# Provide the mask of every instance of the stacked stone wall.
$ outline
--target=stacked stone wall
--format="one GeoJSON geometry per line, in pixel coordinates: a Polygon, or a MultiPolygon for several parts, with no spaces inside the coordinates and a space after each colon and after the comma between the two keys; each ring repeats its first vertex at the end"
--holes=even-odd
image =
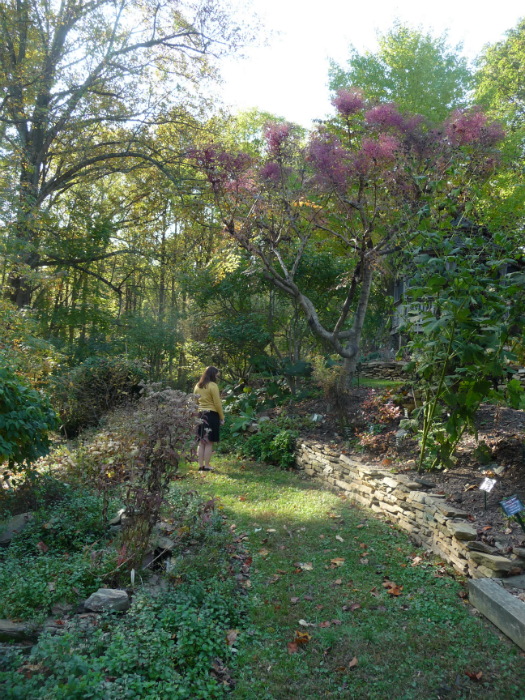
{"type": "Polygon", "coordinates": [[[407,532],[414,542],[432,551],[445,561],[452,565],[457,572],[475,578],[500,577],[519,567],[525,568],[525,549],[516,550],[511,557],[501,555],[496,548],[477,542],[477,532],[475,524],[471,524],[467,513],[457,509],[446,501],[444,496],[428,493],[434,484],[423,479],[396,474],[366,463],[359,457],[346,455],[323,444],[309,440],[302,440],[297,443],[296,466],[310,476],[321,480],[335,490],[345,492],[350,499],[385,517],[407,532]]]}
{"type": "Polygon", "coordinates": [[[394,381],[402,381],[407,379],[407,375],[403,370],[404,362],[389,361],[373,361],[360,364],[360,376],[370,378],[394,381]]]}

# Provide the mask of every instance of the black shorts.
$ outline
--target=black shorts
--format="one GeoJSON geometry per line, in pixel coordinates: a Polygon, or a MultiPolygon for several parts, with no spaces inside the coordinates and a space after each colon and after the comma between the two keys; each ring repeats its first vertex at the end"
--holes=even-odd
{"type": "Polygon", "coordinates": [[[199,418],[201,418],[203,422],[197,426],[197,434],[199,438],[206,441],[215,443],[220,441],[220,417],[218,412],[212,411],[204,411],[199,413],[199,418]]]}

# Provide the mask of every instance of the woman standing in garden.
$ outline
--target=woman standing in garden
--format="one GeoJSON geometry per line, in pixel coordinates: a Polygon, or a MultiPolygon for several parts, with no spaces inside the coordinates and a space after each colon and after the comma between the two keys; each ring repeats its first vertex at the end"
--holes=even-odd
{"type": "Polygon", "coordinates": [[[219,370],[213,366],[209,366],[203,373],[193,392],[199,397],[200,416],[202,423],[198,426],[197,433],[200,440],[198,450],[199,471],[213,471],[209,464],[213,450],[213,444],[220,441],[220,425],[224,425],[224,416],[217,381],[219,370]]]}

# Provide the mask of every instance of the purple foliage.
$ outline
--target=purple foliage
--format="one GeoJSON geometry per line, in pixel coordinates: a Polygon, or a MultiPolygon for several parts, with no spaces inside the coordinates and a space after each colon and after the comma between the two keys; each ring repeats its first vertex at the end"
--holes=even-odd
{"type": "Polygon", "coordinates": [[[278,183],[280,179],[281,175],[281,169],[278,163],[272,161],[265,164],[260,171],[260,176],[262,180],[270,181],[274,183],[278,183]]]}
{"type": "Polygon", "coordinates": [[[219,146],[210,145],[202,149],[196,149],[190,152],[190,156],[204,171],[215,192],[231,183],[243,179],[252,162],[251,157],[247,154],[242,152],[238,153],[231,153],[223,149],[219,146]]]}
{"type": "Polygon", "coordinates": [[[505,133],[502,127],[497,123],[487,124],[487,117],[481,109],[476,107],[468,110],[456,110],[447,121],[446,126],[446,134],[453,145],[466,145],[477,141],[488,146],[494,145],[504,138],[505,133]]]}
{"type": "Polygon", "coordinates": [[[353,88],[349,90],[342,89],[337,92],[336,96],[332,101],[333,105],[341,115],[347,117],[361,110],[364,106],[364,102],[362,92],[357,88],[353,88]]]}
{"type": "Polygon", "coordinates": [[[352,173],[351,160],[350,154],[343,148],[338,140],[326,132],[321,132],[312,139],[309,148],[309,159],[313,166],[318,179],[322,184],[326,184],[337,187],[339,189],[346,186],[352,173]]]}
{"type": "Polygon", "coordinates": [[[389,167],[395,160],[396,154],[400,147],[399,141],[395,137],[385,134],[381,134],[378,139],[364,138],[361,144],[361,148],[357,155],[355,160],[356,168],[362,175],[374,167],[389,167]]]}
{"type": "Polygon", "coordinates": [[[389,103],[385,104],[381,104],[366,112],[365,118],[368,124],[383,127],[392,128],[396,128],[402,131],[405,131],[407,127],[407,123],[404,117],[393,103],[389,103]]]}
{"type": "Polygon", "coordinates": [[[264,137],[266,141],[270,155],[273,157],[277,157],[283,155],[283,149],[289,141],[292,131],[292,125],[288,123],[282,123],[268,122],[265,127],[264,133],[264,137]]]}

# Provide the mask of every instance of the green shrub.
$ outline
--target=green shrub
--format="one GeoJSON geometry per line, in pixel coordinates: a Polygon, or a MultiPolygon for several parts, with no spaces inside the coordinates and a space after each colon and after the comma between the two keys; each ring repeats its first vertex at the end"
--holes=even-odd
{"type": "Polygon", "coordinates": [[[117,619],[109,616],[102,619],[102,624],[89,631],[74,629],[61,636],[43,636],[26,661],[28,673],[24,673],[23,656],[14,653],[8,658],[0,675],[5,700],[39,700],[43,697],[50,700],[83,700],[89,697],[119,700],[123,698],[195,700],[217,700],[225,697],[229,689],[222,681],[211,674],[214,662],[232,665],[235,657],[226,641],[226,630],[240,626],[245,610],[242,600],[236,595],[233,582],[215,580],[207,583],[191,582],[167,591],[161,598],[155,600],[138,593],[129,614],[117,619]]]}
{"type": "Polygon", "coordinates": [[[47,398],[40,392],[26,385],[8,368],[2,367],[0,371],[0,463],[8,461],[11,471],[28,470],[33,462],[49,452],[49,432],[58,427],[58,419],[47,398]]]}
{"type": "Polygon", "coordinates": [[[53,389],[53,402],[60,416],[63,431],[70,437],[76,435],[81,429],[98,424],[105,413],[129,400],[134,393],[138,394],[138,384],[146,379],[146,374],[141,364],[126,357],[106,358],[102,356],[88,359],[66,374],[56,378],[53,389]]]}
{"type": "Polygon", "coordinates": [[[243,435],[234,432],[236,426],[227,421],[224,427],[224,433],[219,444],[221,452],[237,452],[254,460],[266,462],[285,468],[293,466],[295,459],[294,455],[297,438],[299,434],[298,429],[300,422],[292,418],[286,417],[261,423],[257,432],[243,435]]]}

